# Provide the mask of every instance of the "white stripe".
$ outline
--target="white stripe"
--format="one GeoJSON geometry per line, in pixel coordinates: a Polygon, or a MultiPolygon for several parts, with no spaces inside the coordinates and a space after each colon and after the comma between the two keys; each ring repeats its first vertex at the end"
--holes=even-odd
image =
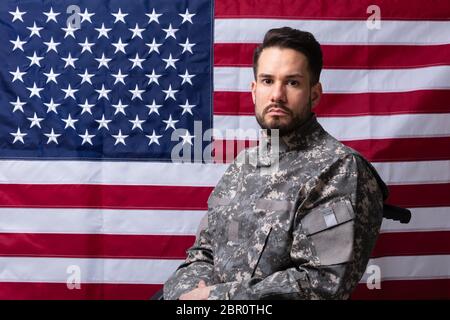
{"type": "MultiPolygon", "coordinates": [[[[35,282],[66,283],[72,273],[68,272],[70,266],[79,266],[81,273],[81,283],[118,283],[141,284],[163,284],[183,261],[179,260],[155,260],[133,259],[93,259],[59,258],[0,257],[0,282],[35,282]]],[[[404,280],[450,278],[450,255],[435,255],[429,256],[384,257],[369,260],[369,265],[375,265],[380,267],[382,280],[404,280]]],[[[371,273],[365,273],[361,281],[363,284],[371,273]]]]}
{"type": "Polygon", "coordinates": [[[417,184],[450,183],[450,161],[446,160],[441,161],[430,161],[408,162],[386,162],[372,163],[380,175],[387,184],[392,185],[417,184]]]}
{"type": "MultiPolygon", "coordinates": [[[[8,171],[1,171],[5,161],[0,161],[0,170],[3,174],[2,183],[7,184],[13,183],[32,184],[88,184],[93,183],[90,174],[83,175],[79,173],[83,171],[90,172],[89,167],[90,163],[96,170],[98,162],[70,162],[60,161],[51,163],[32,161],[19,161],[16,166],[8,165],[8,171]],[[59,172],[61,176],[55,175],[55,168],[59,172]],[[64,168],[70,168],[65,173],[64,168]]],[[[194,172],[173,170],[160,172],[152,176],[145,172],[139,178],[139,171],[135,172],[134,164],[130,164],[126,174],[120,174],[121,172],[110,171],[111,175],[104,175],[98,176],[95,183],[115,184],[122,185],[130,184],[129,176],[136,176],[132,184],[153,185],[169,185],[173,186],[180,185],[188,186],[188,181],[194,186],[207,186],[214,187],[220,179],[228,165],[214,165],[203,171],[198,166],[194,172]],[[195,183],[191,176],[196,176],[201,183],[195,183]]],[[[374,164],[380,175],[387,184],[417,184],[446,183],[450,182],[450,161],[421,161],[419,162],[382,162],[374,164]]]]}
{"type": "Polygon", "coordinates": [[[116,283],[139,284],[159,284],[164,283],[173,272],[184,261],[180,260],[118,259],[89,259],[67,258],[50,258],[0,257],[0,282],[36,282],[65,283],[75,274],[70,267],[74,266],[80,270],[80,277],[81,283],[116,283]]]}
{"type": "Polygon", "coordinates": [[[411,280],[449,278],[450,276],[450,255],[433,255],[431,256],[405,256],[383,257],[372,259],[370,259],[366,272],[360,282],[365,283],[367,279],[373,272],[369,272],[371,264],[380,267],[382,281],[383,280],[411,280]]]}
{"type": "MultiPolygon", "coordinates": [[[[448,114],[407,114],[383,116],[365,116],[343,117],[318,117],[319,122],[332,136],[341,141],[375,139],[402,138],[423,137],[445,137],[450,136],[450,113],[448,114]]],[[[255,133],[259,132],[260,127],[257,122],[254,116],[218,116],[214,116],[215,137],[230,140],[236,139],[239,140],[254,140],[255,133]]]]}
{"type": "Polygon", "coordinates": [[[0,233],[50,233],[73,234],[109,234],[132,235],[195,235],[199,224],[206,211],[174,211],[168,210],[164,211],[148,210],[150,211],[138,210],[104,210],[82,209],[57,209],[13,208],[0,208],[0,233]]]}
{"type": "MultiPolygon", "coordinates": [[[[321,76],[321,81],[324,93],[356,93],[379,92],[404,92],[417,90],[434,89],[450,89],[450,66],[432,66],[431,67],[400,69],[377,69],[373,70],[363,69],[323,69],[321,76]]],[[[252,68],[246,67],[214,67],[214,91],[219,92],[250,92],[250,85],[254,78],[252,68]]]]}
{"type": "Polygon", "coordinates": [[[45,184],[99,184],[122,185],[149,185],[172,186],[214,186],[227,168],[227,165],[186,163],[186,164],[139,162],[74,161],[40,161],[0,160],[0,183],[7,184],[22,183],[45,184]]]}
{"type": "Polygon", "coordinates": [[[411,221],[407,224],[402,224],[398,221],[383,219],[381,229],[381,233],[394,232],[417,232],[440,231],[450,231],[450,207],[434,207],[430,208],[411,208],[411,221]]]}
{"type": "Polygon", "coordinates": [[[369,30],[365,20],[305,20],[283,19],[215,19],[214,43],[261,43],[266,31],[272,28],[282,27],[286,26],[311,32],[321,44],[399,44],[443,44],[450,43],[450,21],[393,21],[381,20],[381,29],[369,30]]]}
{"type": "MultiPolygon", "coordinates": [[[[0,233],[48,233],[71,234],[109,234],[132,235],[195,235],[201,219],[207,211],[160,211],[128,210],[58,209],[11,208],[0,208],[0,233]]],[[[406,225],[396,221],[384,219],[381,228],[381,233],[394,232],[415,232],[438,231],[450,231],[450,207],[435,207],[433,208],[414,208],[410,209],[412,213],[411,221],[406,225]]]]}

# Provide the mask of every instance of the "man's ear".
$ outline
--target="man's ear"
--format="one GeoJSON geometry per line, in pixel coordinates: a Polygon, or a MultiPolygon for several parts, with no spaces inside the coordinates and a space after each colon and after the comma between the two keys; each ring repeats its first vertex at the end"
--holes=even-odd
{"type": "Polygon", "coordinates": [[[311,89],[311,96],[312,108],[313,108],[319,104],[317,103],[319,103],[323,93],[322,88],[322,86],[320,82],[316,83],[311,89]]]}
{"type": "Polygon", "coordinates": [[[253,104],[257,103],[256,102],[256,81],[252,81],[251,85],[251,89],[253,104]]]}

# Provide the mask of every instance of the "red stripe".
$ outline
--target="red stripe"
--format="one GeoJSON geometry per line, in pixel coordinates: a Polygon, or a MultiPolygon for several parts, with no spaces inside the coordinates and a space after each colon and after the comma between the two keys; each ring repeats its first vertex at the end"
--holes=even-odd
{"type": "Polygon", "coordinates": [[[270,0],[260,0],[256,1],[246,0],[221,0],[215,2],[215,18],[243,18],[247,17],[260,18],[308,19],[321,19],[344,20],[350,19],[365,20],[373,14],[367,12],[367,8],[371,5],[375,4],[380,7],[382,20],[450,20],[450,3],[447,1],[434,1],[429,5],[424,5],[423,0],[404,0],[400,1],[382,0],[375,1],[371,0],[354,1],[348,0],[336,0],[331,3],[325,0],[314,1],[302,0],[280,0],[276,1],[270,0]]]}
{"type": "Polygon", "coordinates": [[[122,258],[131,259],[136,258],[167,259],[184,259],[186,256],[186,250],[191,247],[195,239],[195,236],[179,236],[173,235],[169,236],[151,235],[122,235],[100,234],[56,234],[16,233],[0,233],[0,256],[62,257],[79,258],[87,258],[91,257],[100,258],[122,258]]]}
{"type": "Polygon", "coordinates": [[[389,186],[390,195],[386,202],[403,207],[411,208],[418,207],[431,207],[450,206],[450,183],[443,183],[441,184],[406,185],[393,185],[389,186]]]}
{"type": "MultiPolygon", "coordinates": [[[[429,45],[425,46],[417,45],[340,45],[322,45],[325,69],[392,69],[415,68],[450,64],[450,44],[442,45],[429,45]]],[[[252,67],[253,52],[258,44],[250,44],[228,43],[226,44],[214,44],[214,65],[224,67],[252,67]]]]}
{"type": "Polygon", "coordinates": [[[158,290],[162,288],[162,284],[88,284],[82,283],[79,289],[68,289],[66,283],[48,283],[26,282],[0,282],[0,299],[5,300],[95,300],[104,299],[111,300],[149,300],[158,290]]]}
{"type": "MultiPolygon", "coordinates": [[[[358,151],[368,160],[374,162],[420,161],[450,160],[450,137],[439,137],[437,138],[408,138],[386,139],[355,140],[353,141],[341,141],[346,145],[358,151]]],[[[256,146],[258,141],[230,140],[218,140],[214,140],[214,159],[216,163],[231,163],[235,158],[239,152],[246,148],[256,146]]]]}
{"type": "Polygon", "coordinates": [[[364,300],[387,299],[391,300],[412,299],[418,300],[427,299],[449,299],[450,295],[450,279],[428,279],[424,280],[393,280],[381,282],[381,289],[377,290],[378,289],[369,290],[366,284],[360,283],[352,295],[352,299],[357,300],[357,299],[364,300]]]}
{"type": "Polygon", "coordinates": [[[386,233],[380,234],[375,247],[372,253],[372,257],[399,256],[430,255],[446,255],[450,254],[450,231],[434,231],[432,232],[408,232],[386,233]]]}
{"type": "MultiPolygon", "coordinates": [[[[450,113],[450,90],[418,90],[420,91],[402,92],[370,93],[334,94],[324,94],[319,104],[314,110],[319,117],[325,117],[344,116],[349,117],[353,116],[380,115],[411,114],[450,113]]],[[[214,92],[214,115],[254,115],[254,106],[252,101],[250,92],[214,92]]]]}
{"type": "Polygon", "coordinates": [[[0,184],[0,207],[18,207],[79,208],[154,209],[161,209],[174,210],[178,209],[187,210],[207,210],[206,201],[213,188],[211,187],[142,186],[90,185],[79,185],[71,184],[67,185],[11,184],[0,184]]]}

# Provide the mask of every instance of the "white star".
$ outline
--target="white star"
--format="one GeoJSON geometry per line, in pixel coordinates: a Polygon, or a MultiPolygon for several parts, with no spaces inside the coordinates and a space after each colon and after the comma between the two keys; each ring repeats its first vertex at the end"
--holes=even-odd
{"type": "Polygon", "coordinates": [[[118,135],[112,135],[116,140],[115,144],[113,145],[117,145],[119,143],[123,143],[121,144],[126,145],[125,140],[128,136],[129,135],[122,135],[121,131],[120,129],[118,135]]]}
{"type": "Polygon", "coordinates": [[[67,89],[60,89],[66,93],[66,94],[64,98],[65,99],[69,97],[72,97],[75,101],[76,99],[74,95],[78,90],[79,89],[72,89],[70,85],[71,84],[69,84],[67,89]]]}
{"type": "Polygon", "coordinates": [[[30,128],[30,129],[35,126],[39,127],[40,129],[41,127],[40,122],[45,118],[38,118],[36,112],[34,112],[34,116],[31,118],[26,118],[31,121],[30,128]]]}
{"type": "Polygon", "coordinates": [[[16,102],[10,102],[14,107],[13,111],[11,112],[16,112],[14,111],[19,110],[23,112],[24,114],[23,105],[27,104],[25,103],[27,102],[21,102],[19,97],[18,96],[16,102]]]}
{"type": "Polygon", "coordinates": [[[189,39],[187,38],[185,43],[180,43],[179,45],[183,47],[183,49],[182,53],[186,52],[184,51],[188,51],[192,54],[193,54],[192,47],[197,44],[193,43],[189,43],[189,39]]]}
{"type": "Polygon", "coordinates": [[[18,126],[17,132],[10,133],[10,135],[14,136],[14,139],[13,144],[18,141],[22,142],[24,145],[24,142],[23,137],[27,135],[27,133],[23,133],[21,132],[19,127],[18,126]]]}
{"type": "Polygon", "coordinates": [[[48,46],[48,47],[46,52],[50,52],[48,51],[53,50],[57,53],[58,53],[57,50],[56,46],[57,47],[60,43],[58,43],[54,42],[53,37],[51,37],[50,42],[44,42],[44,44],[48,46]]]}
{"type": "Polygon", "coordinates": [[[115,23],[119,22],[120,21],[124,23],[125,25],[125,21],[124,18],[129,14],[124,14],[121,12],[121,8],[120,7],[117,13],[112,13],[112,15],[116,18],[114,22],[115,23]]]}
{"type": "Polygon", "coordinates": [[[132,96],[131,100],[135,100],[133,99],[137,98],[141,100],[143,100],[141,94],[146,91],[145,90],[141,90],[139,89],[137,83],[134,90],[128,90],[131,94],[132,92],[132,96]]]}
{"type": "Polygon", "coordinates": [[[108,100],[109,100],[108,95],[108,93],[112,90],[106,90],[104,86],[104,84],[102,84],[102,88],[100,90],[96,90],[99,94],[98,100],[99,100],[103,97],[107,99],[108,100]]]}
{"type": "Polygon", "coordinates": [[[132,63],[133,61],[133,66],[130,68],[132,69],[136,67],[136,66],[142,69],[143,69],[142,64],[143,61],[145,61],[145,59],[140,59],[138,53],[136,53],[136,57],[133,59],[127,59],[130,60],[132,63]]]}
{"type": "Polygon", "coordinates": [[[166,123],[166,127],[165,130],[168,130],[166,129],[171,128],[176,129],[175,126],[176,123],[180,121],[178,120],[173,120],[171,116],[172,115],[170,115],[168,120],[163,120],[164,123],[166,123]]]}
{"type": "Polygon", "coordinates": [[[154,99],[151,105],[147,105],[145,106],[149,108],[149,113],[148,113],[149,115],[154,112],[159,115],[159,113],[158,109],[162,107],[162,105],[157,105],[155,101],[155,99],[154,99]]]}
{"type": "Polygon", "coordinates": [[[69,127],[74,128],[72,129],[76,130],[75,126],[75,122],[79,121],[77,120],[79,119],[72,119],[70,113],[66,119],[62,119],[66,124],[64,128],[65,129],[67,129],[69,127]]]}
{"type": "Polygon", "coordinates": [[[91,110],[93,106],[94,108],[94,104],[90,104],[88,103],[88,99],[85,99],[85,103],[81,105],[81,104],[79,105],[82,109],[81,115],[82,114],[86,112],[92,115],[92,111],[91,110]]]}
{"type": "Polygon", "coordinates": [[[57,82],[56,77],[60,75],[61,74],[57,74],[53,72],[53,68],[51,68],[50,73],[44,73],[45,76],[47,76],[47,80],[46,83],[49,83],[51,81],[55,82],[57,85],[57,82]]]}
{"type": "Polygon", "coordinates": [[[75,39],[75,37],[74,32],[78,30],[78,28],[74,28],[71,23],[68,23],[67,26],[67,28],[63,28],[61,29],[65,31],[65,34],[64,39],[70,35],[71,36],[75,39]]]}
{"type": "Polygon", "coordinates": [[[62,135],[60,134],[56,134],[55,135],[54,130],[52,127],[51,133],[47,134],[43,134],[48,137],[48,139],[47,144],[48,144],[53,141],[54,142],[57,144],[58,144],[57,138],[62,135]]]}
{"type": "Polygon", "coordinates": [[[167,94],[166,95],[165,100],[166,100],[170,98],[171,98],[175,100],[176,100],[175,96],[175,93],[179,92],[177,91],[179,90],[172,90],[172,89],[170,84],[168,90],[162,90],[162,91],[167,94]]]}
{"type": "Polygon", "coordinates": [[[87,22],[92,23],[91,18],[91,17],[96,14],[94,13],[89,13],[85,7],[85,9],[84,13],[79,13],[79,14],[82,18],[81,23],[85,21],[89,21],[87,22]]]}
{"type": "Polygon", "coordinates": [[[155,70],[153,68],[152,73],[153,74],[146,74],[146,77],[150,78],[149,79],[149,80],[148,84],[152,84],[150,83],[154,82],[159,85],[159,80],[157,79],[163,75],[159,74],[155,74],[155,70]]]}
{"type": "Polygon", "coordinates": [[[133,34],[131,38],[132,39],[137,36],[141,38],[141,40],[142,38],[143,40],[142,33],[145,29],[146,28],[140,29],[139,28],[137,22],[134,29],[130,29],[129,27],[129,30],[133,32],[133,34]]]}
{"type": "Polygon", "coordinates": [[[171,25],[172,24],[170,24],[168,29],[161,29],[166,32],[166,36],[165,39],[169,38],[170,37],[174,37],[172,38],[176,39],[175,33],[180,29],[173,29],[171,25]]]}
{"type": "Polygon", "coordinates": [[[182,115],[187,112],[187,113],[191,113],[189,114],[193,115],[192,110],[192,108],[196,107],[196,105],[190,105],[188,99],[186,99],[186,101],[184,105],[179,105],[183,110],[182,115]]]}
{"type": "Polygon", "coordinates": [[[151,44],[145,44],[150,47],[149,52],[149,54],[154,51],[158,53],[159,55],[160,51],[159,53],[159,47],[160,45],[161,47],[162,43],[157,43],[155,42],[155,38],[153,38],[153,40],[151,44]]]}
{"type": "Polygon", "coordinates": [[[122,41],[120,37],[117,43],[112,43],[112,44],[116,49],[114,53],[118,53],[116,52],[120,51],[126,54],[125,47],[129,44],[127,43],[122,43],[122,41]]]}
{"type": "Polygon", "coordinates": [[[25,73],[26,75],[26,72],[20,72],[20,71],[19,67],[17,67],[15,72],[10,72],[14,77],[12,81],[13,82],[17,80],[22,81],[20,82],[24,82],[23,78],[22,78],[25,73]]]}
{"type": "Polygon", "coordinates": [[[160,145],[159,141],[159,138],[163,137],[161,136],[163,135],[157,135],[156,136],[155,131],[154,129],[152,135],[146,135],[150,140],[149,139],[149,144],[147,145],[152,145],[150,144],[155,143],[159,145],[160,145]]]}
{"type": "Polygon", "coordinates": [[[87,37],[85,38],[85,43],[78,43],[81,47],[82,45],[82,50],[81,54],[82,53],[85,51],[90,51],[88,52],[92,53],[91,47],[95,44],[93,43],[89,43],[87,37]]]}
{"type": "Polygon", "coordinates": [[[41,98],[40,93],[40,91],[44,90],[44,88],[39,88],[37,87],[35,81],[32,88],[28,88],[26,89],[30,91],[30,98],[35,95],[39,97],[40,98],[41,98]]]}
{"type": "Polygon", "coordinates": [[[124,85],[126,84],[124,80],[125,77],[127,77],[127,74],[122,74],[120,68],[117,74],[111,74],[111,75],[116,78],[115,79],[114,85],[119,82],[123,83],[124,85]]]}
{"type": "Polygon", "coordinates": [[[67,68],[67,66],[70,66],[74,68],[75,70],[75,66],[74,62],[78,60],[78,58],[72,58],[70,51],[67,58],[60,58],[66,62],[66,63],[64,67],[65,68],[67,68]]]}
{"type": "Polygon", "coordinates": [[[165,69],[170,68],[168,67],[172,67],[176,69],[175,64],[179,59],[173,59],[171,54],[170,54],[168,59],[161,59],[164,60],[166,62],[166,66],[165,69]]]}
{"type": "Polygon", "coordinates": [[[18,6],[16,6],[16,11],[14,12],[9,12],[12,16],[13,14],[13,18],[12,22],[16,21],[14,20],[19,20],[23,22],[24,22],[22,16],[23,15],[27,13],[25,12],[20,12],[18,6]]]}
{"type": "Polygon", "coordinates": [[[109,69],[108,64],[112,59],[107,59],[104,54],[105,53],[103,53],[101,58],[99,59],[96,58],[95,60],[97,60],[99,64],[98,69],[99,69],[103,66],[104,66],[108,69],[109,69]]]}
{"type": "Polygon", "coordinates": [[[154,8],[151,14],[146,14],[149,18],[148,24],[149,24],[153,21],[154,21],[159,24],[159,17],[163,14],[158,14],[154,11],[156,10],[154,8]]]}
{"type": "Polygon", "coordinates": [[[32,57],[26,57],[31,60],[30,66],[32,66],[34,64],[39,65],[37,66],[41,67],[40,62],[40,60],[44,59],[43,57],[39,57],[36,55],[36,51],[35,50],[32,57]]]}
{"type": "Polygon", "coordinates": [[[186,82],[192,85],[193,85],[192,81],[190,80],[196,75],[192,74],[192,75],[189,74],[187,68],[184,75],[180,74],[179,75],[183,80],[181,84],[182,85],[186,82]]]}
{"type": "Polygon", "coordinates": [[[107,129],[108,130],[109,130],[108,125],[108,123],[112,121],[113,120],[106,120],[104,116],[104,114],[102,115],[102,119],[98,120],[94,120],[99,123],[99,125],[98,130],[99,130],[103,127],[107,129]]]}
{"type": "Polygon", "coordinates": [[[193,145],[191,140],[196,136],[191,136],[188,130],[186,130],[186,132],[184,136],[179,136],[183,139],[183,143],[182,145],[186,144],[187,143],[191,145],[193,145]]]}
{"type": "Polygon", "coordinates": [[[93,145],[92,141],[90,140],[96,135],[94,134],[95,135],[90,135],[87,129],[85,130],[85,135],[79,134],[78,134],[82,139],[83,137],[83,140],[81,144],[82,145],[86,144],[84,143],[90,143],[88,144],[93,145]]]}
{"type": "Polygon", "coordinates": [[[129,120],[133,125],[132,129],[130,130],[134,130],[136,128],[142,129],[140,130],[143,131],[142,124],[142,123],[146,121],[144,120],[140,120],[138,116],[137,114],[135,120],[129,120]]]}
{"type": "Polygon", "coordinates": [[[180,23],[182,24],[187,21],[191,23],[192,24],[193,24],[192,19],[192,17],[196,15],[197,14],[190,14],[188,10],[187,8],[185,14],[179,14],[183,19],[184,20],[180,23]]]}
{"type": "Polygon", "coordinates": [[[81,84],[84,84],[82,83],[87,82],[92,85],[91,79],[89,79],[95,75],[93,74],[89,74],[86,68],[84,74],[78,74],[78,75],[83,78],[82,79],[81,84]]]}
{"type": "Polygon", "coordinates": [[[57,112],[56,108],[60,106],[60,104],[55,104],[53,100],[53,98],[51,98],[50,103],[44,103],[45,107],[46,105],[48,109],[47,108],[47,113],[53,112],[57,114],[57,112]]]}
{"type": "Polygon", "coordinates": [[[126,107],[128,107],[128,105],[123,105],[121,101],[121,100],[120,98],[118,104],[114,105],[112,105],[112,106],[117,109],[116,110],[114,114],[115,115],[120,112],[121,113],[125,115],[126,115],[125,110],[126,107]]]}
{"type": "Polygon", "coordinates": [[[53,12],[52,6],[49,12],[44,12],[43,14],[47,16],[47,18],[46,23],[47,23],[52,20],[57,23],[57,19],[55,18],[61,13],[57,13],[53,12]]]}
{"type": "Polygon", "coordinates": [[[99,32],[98,39],[103,36],[109,39],[108,32],[112,29],[110,28],[105,28],[104,24],[102,22],[102,24],[101,28],[95,28],[95,30],[97,30],[99,32]]]}
{"type": "Polygon", "coordinates": [[[21,49],[19,50],[24,51],[23,47],[23,44],[27,43],[25,42],[27,41],[21,41],[19,36],[18,35],[16,41],[10,40],[10,42],[14,44],[14,48],[12,49],[13,51],[17,49],[21,49]]]}

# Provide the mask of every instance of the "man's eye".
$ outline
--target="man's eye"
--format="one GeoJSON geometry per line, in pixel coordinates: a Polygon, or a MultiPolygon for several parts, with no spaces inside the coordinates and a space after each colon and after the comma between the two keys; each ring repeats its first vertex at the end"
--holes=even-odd
{"type": "Polygon", "coordinates": [[[299,86],[299,81],[294,80],[290,80],[289,82],[288,80],[288,85],[293,86],[299,86]]]}
{"type": "Polygon", "coordinates": [[[262,79],[262,81],[261,79],[262,83],[266,84],[270,84],[273,83],[272,79],[262,79]]]}

